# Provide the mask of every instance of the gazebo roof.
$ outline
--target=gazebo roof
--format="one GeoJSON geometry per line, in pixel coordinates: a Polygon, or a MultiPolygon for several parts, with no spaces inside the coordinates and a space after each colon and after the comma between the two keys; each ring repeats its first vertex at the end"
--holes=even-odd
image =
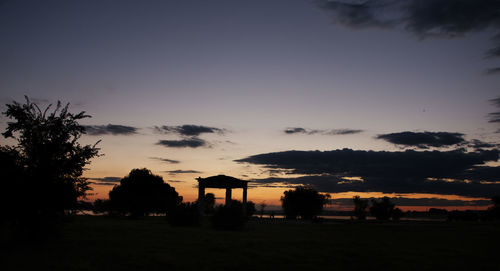
{"type": "Polygon", "coordinates": [[[204,187],[211,188],[242,188],[247,187],[247,185],[248,181],[241,180],[234,177],[223,175],[216,175],[218,176],[213,176],[205,178],[200,178],[202,177],[197,178],[198,182],[204,186],[204,187]]]}

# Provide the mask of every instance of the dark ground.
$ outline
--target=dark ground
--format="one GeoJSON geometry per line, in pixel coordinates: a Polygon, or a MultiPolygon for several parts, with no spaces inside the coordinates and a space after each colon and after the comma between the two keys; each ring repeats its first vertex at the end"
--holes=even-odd
{"type": "Polygon", "coordinates": [[[151,217],[135,220],[120,218],[78,216],[65,225],[59,237],[37,245],[18,242],[2,244],[0,270],[7,270],[181,270],[390,270],[500,270],[500,223],[461,222],[411,222],[387,223],[371,222],[359,223],[347,221],[320,224],[300,223],[288,223],[253,220],[241,231],[226,232],[213,230],[206,226],[198,228],[174,228],[168,225],[164,217],[151,217]]]}

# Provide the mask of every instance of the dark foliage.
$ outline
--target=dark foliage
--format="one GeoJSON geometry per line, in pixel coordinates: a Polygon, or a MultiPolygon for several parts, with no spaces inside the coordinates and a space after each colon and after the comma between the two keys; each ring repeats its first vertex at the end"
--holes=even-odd
{"type": "Polygon", "coordinates": [[[327,203],[330,196],[326,194],[320,194],[314,189],[310,187],[298,187],[293,190],[289,190],[284,192],[284,196],[281,197],[282,207],[284,211],[285,215],[287,219],[296,219],[298,215],[303,219],[309,220],[313,218],[321,213],[324,205],[327,203]]]}
{"type": "Polygon", "coordinates": [[[395,204],[392,203],[388,197],[383,197],[380,202],[374,199],[372,201],[372,206],[370,209],[370,213],[378,220],[388,220],[390,219],[392,215],[394,210],[395,204]]]}
{"type": "Polygon", "coordinates": [[[459,211],[455,210],[448,213],[447,220],[450,221],[475,221],[479,220],[479,216],[478,213],[475,212],[470,210],[463,211],[459,211]]]}
{"type": "Polygon", "coordinates": [[[364,200],[362,199],[358,196],[354,196],[353,198],[354,206],[354,216],[359,220],[364,220],[366,219],[368,204],[368,200],[364,200]]]}
{"type": "Polygon", "coordinates": [[[492,198],[493,206],[488,209],[487,214],[487,219],[492,220],[500,220],[500,196],[493,196],[492,198]]]}
{"type": "Polygon", "coordinates": [[[25,227],[33,229],[40,229],[45,227],[41,224],[52,224],[66,213],[79,208],[78,199],[84,197],[90,188],[86,178],[81,177],[85,166],[90,163],[90,159],[97,156],[99,149],[92,145],[81,145],[77,142],[86,129],[77,122],[81,119],[91,117],[82,112],[75,114],[69,112],[69,104],[63,107],[59,101],[54,110],[49,112],[51,105],[42,110],[26,97],[26,104],[15,103],[7,104],[7,109],[3,114],[14,121],[8,123],[6,130],[2,135],[6,138],[12,138],[17,142],[15,147],[2,146],[0,150],[2,191],[10,191],[2,195],[1,210],[4,215],[2,217],[9,220],[16,225],[17,229],[25,227]]]}
{"type": "Polygon", "coordinates": [[[165,213],[172,209],[182,201],[182,197],[180,197],[173,187],[163,181],[162,177],[157,175],[152,174],[150,170],[144,168],[142,169],[133,169],[126,177],[121,180],[119,185],[115,186],[109,193],[110,203],[111,210],[123,215],[128,214],[132,216],[144,216],[153,213],[165,213]]]}
{"type": "Polygon", "coordinates": [[[212,193],[206,193],[204,199],[203,198],[204,209],[204,213],[207,214],[213,214],[215,210],[215,195],[212,193]]]}
{"type": "Polygon", "coordinates": [[[399,208],[395,208],[392,213],[392,220],[394,221],[398,221],[404,216],[404,212],[400,209],[399,208]]]}
{"type": "Polygon", "coordinates": [[[170,225],[175,226],[200,226],[200,212],[199,207],[197,203],[181,203],[168,211],[166,216],[168,221],[170,225]]]}
{"type": "Polygon", "coordinates": [[[247,221],[250,216],[248,210],[252,215],[255,211],[255,204],[247,201],[247,209],[244,213],[243,205],[240,201],[233,200],[227,205],[220,205],[215,209],[215,213],[211,218],[212,225],[214,229],[221,230],[238,230],[243,228],[247,221]],[[251,207],[248,206],[253,206],[253,210],[251,207]]]}

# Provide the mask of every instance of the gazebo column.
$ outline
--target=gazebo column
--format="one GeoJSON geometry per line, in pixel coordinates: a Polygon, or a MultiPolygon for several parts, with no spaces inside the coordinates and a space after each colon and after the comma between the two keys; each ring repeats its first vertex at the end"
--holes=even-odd
{"type": "Polygon", "coordinates": [[[227,207],[230,203],[231,202],[232,190],[231,188],[226,188],[226,193],[225,204],[227,207]]]}
{"type": "Polygon", "coordinates": [[[246,184],[243,188],[243,197],[242,202],[243,200],[243,206],[245,207],[247,203],[247,186],[246,184]]]}
{"type": "Polygon", "coordinates": [[[204,208],[205,189],[205,185],[200,182],[199,181],[198,198],[198,207],[201,215],[202,214],[205,212],[203,210],[204,208]]]}
{"type": "Polygon", "coordinates": [[[243,188],[243,196],[242,200],[243,206],[243,211],[244,215],[246,215],[247,205],[247,184],[245,184],[243,188]]]}

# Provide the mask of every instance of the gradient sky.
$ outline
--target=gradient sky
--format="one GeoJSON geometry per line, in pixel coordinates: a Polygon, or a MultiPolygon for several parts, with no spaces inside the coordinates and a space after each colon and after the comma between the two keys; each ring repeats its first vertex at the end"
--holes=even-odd
{"type": "MultiPolygon", "coordinates": [[[[295,183],[267,185],[270,177],[293,178],[312,174],[278,162],[270,169],[262,166],[270,162],[234,161],[272,152],[348,149],[399,152],[409,148],[421,152],[426,150],[420,146],[395,144],[376,136],[407,131],[420,135],[426,132],[460,133],[464,143],[475,139],[492,144],[500,143],[497,123],[489,121],[488,114],[499,110],[492,100],[499,96],[499,59],[488,50],[497,49],[500,18],[486,16],[488,10],[500,10],[496,1],[457,1],[477,8],[464,8],[444,0],[416,7],[415,0],[399,1],[409,5],[415,12],[406,17],[392,1],[321,1],[305,0],[203,1],[199,0],[167,1],[112,0],[102,1],[22,1],[0,0],[0,98],[2,105],[13,100],[22,102],[24,94],[43,106],[56,101],[70,102],[72,111],[85,111],[93,117],[81,123],[88,125],[122,125],[96,128],[95,135],[86,135],[81,141],[90,144],[102,139],[100,146],[104,156],[94,159],[85,175],[95,181],[93,198],[105,198],[112,182],[128,174],[132,168],[146,167],[170,182],[187,201],[194,200],[197,192],[194,178],[222,174],[259,182],[249,192],[249,201],[277,205],[284,189],[295,183]],[[183,125],[196,125],[200,128],[213,128],[195,136],[201,147],[170,147],[165,145],[192,143],[193,135],[178,129],[183,125]],[[418,17],[420,9],[439,18],[444,14],[428,12],[440,6],[452,5],[450,20],[433,20],[432,16],[418,17]],[[166,144],[158,144],[161,140],[171,140],[166,144]]],[[[426,192],[372,191],[332,193],[334,199],[351,198],[355,193],[368,197],[386,195],[403,197],[409,206],[461,206],[463,202],[443,202],[435,199],[478,200],[477,205],[485,206],[488,195],[439,190],[426,192]],[[420,201],[407,202],[409,198],[425,198],[420,201]]],[[[465,146],[458,144],[431,146],[428,150],[450,151],[465,146]]],[[[500,193],[498,181],[493,179],[492,192],[500,193]]],[[[3,130],[8,120],[2,115],[0,125],[3,130]]],[[[210,191],[221,197],[224,191],[210,191]]],[[[0,144],[13,143],[2,138],[0,144]]],[[[488,166],[498,165],[489,159],[488,166]]]]}

